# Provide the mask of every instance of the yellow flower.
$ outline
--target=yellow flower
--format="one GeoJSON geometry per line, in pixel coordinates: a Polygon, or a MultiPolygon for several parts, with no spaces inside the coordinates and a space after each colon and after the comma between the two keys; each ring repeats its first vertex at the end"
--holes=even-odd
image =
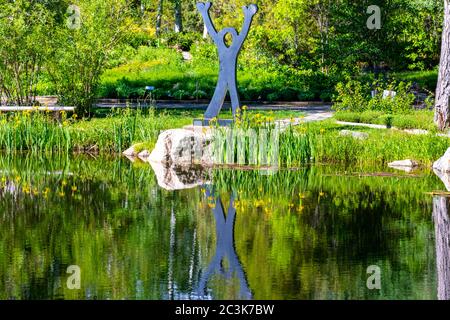
{"type": "Polygon", "coordinates": [[[71,188],[72,192],[76,192],[77,190],[77,188],[74,184],[71,188]]]}
{"type": "Polygon", "coordinates": [[[320,192],[319,195],[320,196],[322,197],[326,195],[325,194],[324,192],[320,192]]]}
{"type": "Polygon", "coordinates": [[[323,134],[325,131],[325,129],[321,128],[320,130],[320,134],[323,134]]]}
{"type": "Polygon", "coordinates": [[[20,176],[16,176],[15,180],[17,181],[15,182],[20,182],[21,181],[21,177],[20,176]]]}
{"type": "Polygon", "coordinates": [[[62,191],[61,191],[58,193],[59,197],[64,197],[65,195],[66,194],[62,191]]]}
{"type": "Polygon", "coordinates": [[[67,184],[66,180],[62,180],[61,184],[62,186],[66,186],[67,184]]]}

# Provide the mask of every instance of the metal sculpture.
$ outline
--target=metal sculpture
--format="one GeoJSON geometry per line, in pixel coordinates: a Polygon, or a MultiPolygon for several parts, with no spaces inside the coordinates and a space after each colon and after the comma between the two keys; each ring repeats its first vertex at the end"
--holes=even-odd
{"type": "Polygon", "coordinates": [[[225,28],[219,32],[215,28],[209,13],[212,3],[208,2],[204,3],[200,2],[197,7],[202,16],[208,32],[218,49],[220,68],[218,83],[213,97],[204,116],[205,119],[210,119],[217,117],[224,103],[227,92],[231,93],[230,94],[233,116],[235,116],[237,110],[240,106],[239,96],[237,89],[237,60],[243,44],[249,32],[254,16],[258,12],[258,7],[254,4],[243,7],[245,17],[243,27],[239,35],[235,28],[225,28]],[[224,39],[228,33],[232,36],[232,42],[228,47],[224,39]]]}

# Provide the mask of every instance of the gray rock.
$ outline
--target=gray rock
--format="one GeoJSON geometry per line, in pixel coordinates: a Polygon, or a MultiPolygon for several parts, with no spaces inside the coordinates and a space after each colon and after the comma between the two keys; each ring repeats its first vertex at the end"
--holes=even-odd
{"type": "Polygon", "coordinates": [[[155,148],[148,158],[149,163],[150,162],[162,163],[169,166],[176,165],[207,164],[206,165],[212,164],[211,139],[212,141],[211,135],[203,133],[199,130],[173,129],[161,133],[156,144],[155,148]]]}
{"type": "Polygon", "coordinates": [[[416,161],[408,159],[405,160],[395,161],[388,164],[389,167],[400,167],[413,168],[419,166],[419,165],[416,161]]]}
{"type": "Polygon", "coordinates": [[[438,160],[433,164],[433,169],[434,169],[441,172],[450,173],[450,148],[448,148],[445,154],[438,160]]]}
{"type": "Polygon", "coordinates": [[[433,169],[434,173],[438,176],[445,186],[448,192],[449,190],[450,192],[450,172],[445,172],[435,169],[433,169]]]}
{"type": "Polygon", "coordinates": [[[131,147],[124,151],[123,154],[124,155],[128,157],[135,157],[136,155],[135,146],[131,146],[131,147]]]}
{"type": "Polygon", "coordinates": [[[193,57],[191,53],[186,51],[183,51],[182,54],[184,60],[187,61],[192,61],[193,57]]]}
{"type": "Polygon", "coordinates": [[[369,134],[364,132],[354,131],[347,130],[344,130],[340,131],[340,136],[351,136],[356,139],[363,140],[367,139],[369,136],[369,134]]]}

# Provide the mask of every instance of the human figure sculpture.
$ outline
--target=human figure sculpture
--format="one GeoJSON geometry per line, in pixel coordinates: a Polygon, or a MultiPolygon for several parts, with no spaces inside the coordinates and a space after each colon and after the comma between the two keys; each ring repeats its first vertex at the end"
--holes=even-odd
{"type": "Polygon", "coordinates": [[[218,83],[213,97],[204,116],[205,120],[217,117],[224,103],[225,98],[228,90],[230,94],[233,116],[235,116],[240,104],[237,88],[237,61],[240,51],[249,31],[253,20],[253,16],[257,13],[258,9],[257,5],[253,4],[243,7],[245,18],[243,27],[239,35],[235,28],[225,28],[219,32],[215,29],[209,13],[212,3],[210,2],[198,2],[197,7],[202,16],[208,32],[218,49],[220,68],[218,83]],[[225,37],[228,33],[232,36],[232,43],[229,47],[225,42],[225,37]]]}

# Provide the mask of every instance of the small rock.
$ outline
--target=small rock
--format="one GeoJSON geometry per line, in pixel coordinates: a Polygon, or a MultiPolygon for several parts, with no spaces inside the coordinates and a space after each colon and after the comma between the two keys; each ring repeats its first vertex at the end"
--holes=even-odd
{"type": "Polygon", "coordinates": [[[131,146],[131,147],[124,151],[123,154],[124,155],[128,157],[132,157],[136,156],[135,146],[131,146]]]}
{"type": "Polygon", "coordinates": [[[182,55],[184,60],[187,61],[191,61],[193,58],[192,54],[190,52],[184,51],[183,50],[182,55]]]}
{"type": "Polygon", "coordinates": [[[343,130],[341,131],[340,132],[340,136],[351,136],[356,139],[363,140],[367,139],[369,136],[370,135],[364,132],[354,131],[347,130],[343,130]]]}
{"type": "Polygon", "coordinates": [[[445,172],[449,173],[450,171],[450,148],[448,148],[446,152],[443,157],[442,157],[433,164],[433,169],[437,170],[441,172],[445,172]]]}
{"type": "Polygon", "coordinates": [[[394,168],[398,167],[407,168],[413,168],[418,166],[419,165],[416,161],[408,159],[407,160],[395,161],[388,164],[389,167],[393,167],[394,168]]]}

